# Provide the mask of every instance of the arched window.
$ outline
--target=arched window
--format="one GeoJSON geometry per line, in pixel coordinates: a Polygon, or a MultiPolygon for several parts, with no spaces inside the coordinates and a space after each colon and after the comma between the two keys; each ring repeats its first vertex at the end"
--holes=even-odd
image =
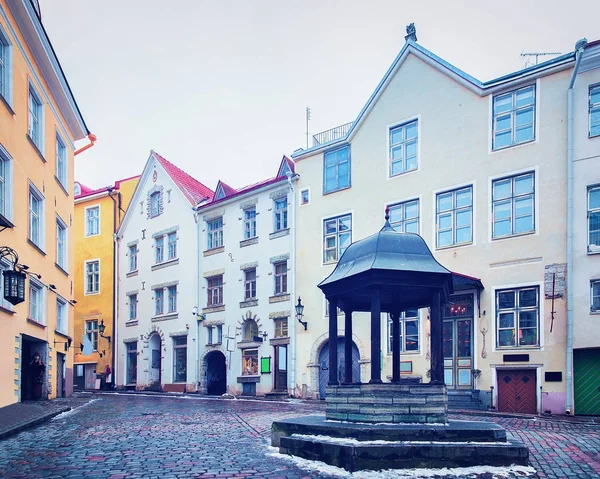
{"type": "Polygon", "coordinates": [[[243,341],[253,341],[254,337],[258,336],[258,327],[256,322],[252,319],[247,319],[243,325],[243,341]]]}
{"type": "Polygon", "coordinates": [[[152,193],[150,197],[150,217],[155,217],[159,215],[160,213],[160,191],[155,191],[157,192],[152,193]]]}
{"type": "Polygon", "coordinates": [[[74,185],[74,196],[77,196],[81,194],[81,189],[80,184],[76,182],[74,185]]]}

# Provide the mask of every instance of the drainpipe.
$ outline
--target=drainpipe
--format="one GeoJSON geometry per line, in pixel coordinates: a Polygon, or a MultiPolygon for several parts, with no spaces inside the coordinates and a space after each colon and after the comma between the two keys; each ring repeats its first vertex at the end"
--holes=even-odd
{"type": "MultiPolygon", "coordinates": [[[[195,302],[194,306],[199,310],[200,298],[200,266],[201,268],[200,259],[200,214],[196,207],[194,210],[194,220],[196,224],[196,240],[197,238],[196,251],[197,258],[196,265],[196,287],[195,302]]],[[[196,356],[195,360],[196,378],[196,383],[197,393],[201,393],[200,386],[200,367],[199,363],[200,353],[200,324],[199,317],[197,314],[195,318],[196,322],[196,356]]]]}
{"type": "MultiPolygon", "coordinates": [[[[117,315],[117,280],[118,276],[117,271],[117,211],[118,208],[117,201],[112,195],[115,188],[111,186],[107,188],[108,195],[113,202],[113,287],[112,310],[112,334],[111,355],[112,383],[114,388],[116,377],[116,366],[115,361],[116,357],[117,337],[117,323],[116,319],[117,315]]],[[[117,194],[120,201],[120,193],[117,194]]]]}
{"type": "Polygon", "coordinates": [[[76,156],[86,150],[94,146],[95,142],[97,139],[96,135],[89,133],[88,138],[90,141],[90,143],[79,149],[74,152],[74,156],[76,156]]]}
{"type": "Polygon", "coordinates": [[[573,89],[580,64],[582,55],[587,44],[587,39],[584,38],[578,41],[575,46],[575,52],[576,60],[570,81],[567,93],[567,274],[567,333],[566,356],[566,393],[565,414],[571,414],[573,406],[573,287],[573,89]]]}
{"type": "Polygon", "coordinates": [[[292,307],[292,319],[290,328],[291,346],[289,365],[290,374],[289,383],[291,386],[291,395],[295,397],[296,389],[296,356],[297,340],[296,329],[297,323],[295,315],[296,289],[296,271],[297,267],[296,258],[296,195],[294,186],[292,180],[297,181],[299,177],[297,174],[293,175],[289,171],[287,175],[291,194],[291,208],[292,212],[290,225],[291,229],[290,233],[291,239],[291,250],[290,255],[292,266],[292,273],[290,276],[290,292],[292,307]]]}

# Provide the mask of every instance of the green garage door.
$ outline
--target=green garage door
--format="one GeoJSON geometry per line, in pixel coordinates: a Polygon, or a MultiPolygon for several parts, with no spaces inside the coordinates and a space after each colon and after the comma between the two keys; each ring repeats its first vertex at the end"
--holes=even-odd
{"type": "Polygon", "coordinates": [[[576,415],[600,415],[600,349],[580,349],[574,351],[574,389],[575,411],[576,415]]]}

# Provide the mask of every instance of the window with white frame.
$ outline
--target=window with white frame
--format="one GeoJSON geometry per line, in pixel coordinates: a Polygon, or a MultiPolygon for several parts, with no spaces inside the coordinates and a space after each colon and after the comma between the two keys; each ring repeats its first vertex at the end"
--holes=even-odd
{"type": "Polygon", "coordinates": [[[173,361],[174,369],[173,378],[174,382],[180,382],[185,383],[187,380],[187,336],[173,337],[173,353],[174,357],[173,361]]]}
{"type": "Polygon", "coordinates": [[[11,83],[12,71],[11,44],[1,25],[0,27],[0,96],[10,103],[11,98],[11,83]]]}
{"type": "Polygon", "coordinates": [[[129,247],[129,272],[132,272],[137,271],[138,267],[138,244],[129,247]]]}
{"type": "Polygon", "coordinates": [[[92,236],[100,234],[100,205],[86,208],[85,212],[86,218],[86,236],[92,236]]]}
{"type": "Polygon", "coordinates": [[[539,334],[539,320],[540,314],[539,287],[523,287],[496,291],[496,316],[497,338],[497,347],[502,348],[513,347],[535,347],[540,345],[539,334]]]}
{"type": "MultiPolygon", "coordinates": [[[[399,320],[400,348],[400,352],[415,352],[419,351],[419,310],[415,309],[413,310],[408,310],[401,313],[399,320]]],[[[394,334],[392,318],[388,313],[387,329],[388,343],[388,353],[393,353],[393,336],[394,334]]]]}
{"type": "Polygon", "coordinates": [[[407,201],[391,205],[389,210],[390,224],[396,231],[408,233],[419,233],[419,199],[407,201]]]}
{"type": "Polygon", "coordinates": [[[43,140],[44,136],[43,131],[43,103],[40,97],[31,84],[29,85],[28,102],[28,135],[33,142],[37,147],[43,154],[43,140]]]}
{"type": "Polygon", "coordinates": [[[0,143],[0,214],[9,220],[12,215],[11,207],[12,205],[12,159],[0,143]]]}
{"type": "Polygon", "coordinates": [[[531,141],[535,140],[535,124],[536,90],[535,85],[531,85],[520,89],[499,95],[493,96],[493,122],[492,149],[496,150],[531,141]]]}
{"type": "Polygon", "coordinates": [[[216,248],[223,246],[223,218],[221,217],[207,222],[207,248],[208,250],[216,248]]]}
{"type": "Polygon", "coordinates": [[[535,232],[534,204],[535,200],[534,173],[529,171],[528,173],[499,179],[492,181],[492,215],[493,221],[492,238],[498,238],[535,232]]]}
{"type": "Polygon", "coordinates": [[[588,188],[588,210],[587,214],[588,218],[588,252],[600,252],[600,185],[592,187],[588,188]]]}
{"type": "Polygon", "coordinates": [[[256,212],[256,207],[251,207],[253,208],[248,208],[243,211],[244,217],[244,239],[249,239],[257,237],[256,212]]]}
{"type": "Polygon", "coordinates": [[[286,317],[284,318],[276,318],[274,321],[274,327],[275,331],[274,332],[274,336],[275,338],[282,337],[288,337],[288,318],[286,317]]]}
{"type": "Polygon", "coordinates": [[[436,194],[436,213],[437,247],[439,248],[456,245],[471,243],[473,238],[472,228],[473,222],[473,188],[471,186],[461,188],[436,194]]]}
{"type": "Polygon", "coordinates": [[[99,260],[92,261],[85,261],[85,294],[94,294],[99,293],[99,260]]]}
{"type": "Polygon", "coordinates": [[[416,170],[418,166],[417,149],[418,151],[418,122],[417,120],[391,128],[389,132],[389,171],[390,177],[398,175],[412,170],[416,170]]]}
{"type": "Polygon", "coordinates": [[[286,294],[288,293],[287,284],[287,261],[283,261],[285,262],[274,263],[274,283],[275,281],[274,293],[275,295],[286,294]]]}
{"type": "Polygon", "coordinates": [[[288,213],[287,206],[288,208],[287,200],[287,196],[285,197],[274,200],[274,231],[278,231],[283,230],[288,228],[288,213]]]}
{"type": "Polygon", "coordinates": [[[590,295],[591,293],[590,302],[590,308],[591,312],[600,312],[600,280],[593,280],[591,282],[590,295]]]}
{"type": "Polygon", "coordinates": [[[159,215],[160,215],[160,195],[161,195],[160,191],[156,191],[150,195],[150,217],[155,217],[159,215]]]}
{"type": "Polygon", "coordinates": [[[351,244],[352,232],[352,214],[348,214],[340,216],[326,219],[323,222],[323,262],[328,263],[337,262],[346,249],[351,244]]]}
{"type": "Polygon", "coordinates": [[[324,153],[323,192],[325,194],[347,188],[351,186],[351,170],[350,147],[351,146],[347,145],[324,153]]]}
{"type": "Polygon", "coordinates": [[[133,321],[137,319],[137,308],[138,294],[136,293],[137,294],[132,294],[128,295],[129,313],[129,321],[133,321]]]}
{"type": "Polygon", "coordinates": [[[600,136],[600,84],[589,87],[589,137],[600,136]]]}
{"type": "Polygon", "coordinates": [[[30,277],[29,282],[29,295],[28,314],[28,318],[40,324],[45,324],[45,289],[43,285],[30,277]]]}
{"type": "Polygon", "coordinates": [[[156,316],[164,314],[164,292],[163,288],[159,288],[154,290],[155,309],[155,313],[154,313],[156,316]]]}
{"type": "Polygon", "coordinates": [[[155,238],[155,263],[162,263],[164,260],[164,236],[160,236],[155,238]]]}
{"type": "Polygon", "coordinates": [[[256,299],[256,268],[244,270],[244,282],[245,290],[244,299],[245,301],[252,300],[256,299]]]}
{"type": "Polygon", "coordinates": [[[67,184],[67,150],[65,144],[58,134],[56,136],[56,176],[59,181],[64,188],[67,184]]]}
{"type": "Polygon", "coordinates": [[[172,232],[167,235],[167,258],[168,260],[172,260],[177,258],[177,234],[176,232],[172,232]]]}
{"type": "Polygon", "coordinates": [[[90,341],[91,342],[93,351],[98,351],[98,322],[95,318],[94,320],[86,320],[85,325],[85,333],[90,341]]]}
{"type": "Polygon", "coordinates": [[[167,312],[170,313],[176,313],[177,311],[177,285],[172,285],[167,288],[168,298],[167,312]]]}
{"type": "Polygon", "coordinates": [[[44,247],[44,199],[39,190],[30,184],[29,191],[29,240],[41,249],[44,247]]]}
{"type": "Polygon", "coordinates": [[[66,301],[60,298],[57,298],[56,305],[56,322],[57,320],[56,329],[63,334],[68,334],[68,316],[67,305],[66,301]]]}
{"type": "Polygon", "coordinates": [[[207,279],[207,306],[211,307],[223,305],[223,275],[220,275],[208,278],[207,279]]]}
{"type": "Polygon", "coordinates": [[[57,216],[56,221],[56,264],[65,271],[67,270],[68,257],[67,252],[67,225],[61,218],[57,216]]]}

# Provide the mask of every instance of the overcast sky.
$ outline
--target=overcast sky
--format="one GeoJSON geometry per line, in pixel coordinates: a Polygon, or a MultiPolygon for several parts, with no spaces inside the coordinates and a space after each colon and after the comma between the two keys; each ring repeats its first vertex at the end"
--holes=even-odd
{"type": "Polygon", "coordinates": [[[40,0],[43,21],[89,129],[99,137],[95,147],[76,157],[75,178],[90,187],[100,187],[140,173],[152,148],[214,190],[219,178],[235,188],[274,176],[282,156],[305,145],[305,107],[312,108],[311,134],[353,121],[403,45],[406,25],[414,21],[420,44],[483,82],[524,66],[520,52],[570,52],[579,38],[600,39],[600,0],[543,1],[509,0],[492,2],[463,0],[424,1],[228,0],[40,0]]]}

